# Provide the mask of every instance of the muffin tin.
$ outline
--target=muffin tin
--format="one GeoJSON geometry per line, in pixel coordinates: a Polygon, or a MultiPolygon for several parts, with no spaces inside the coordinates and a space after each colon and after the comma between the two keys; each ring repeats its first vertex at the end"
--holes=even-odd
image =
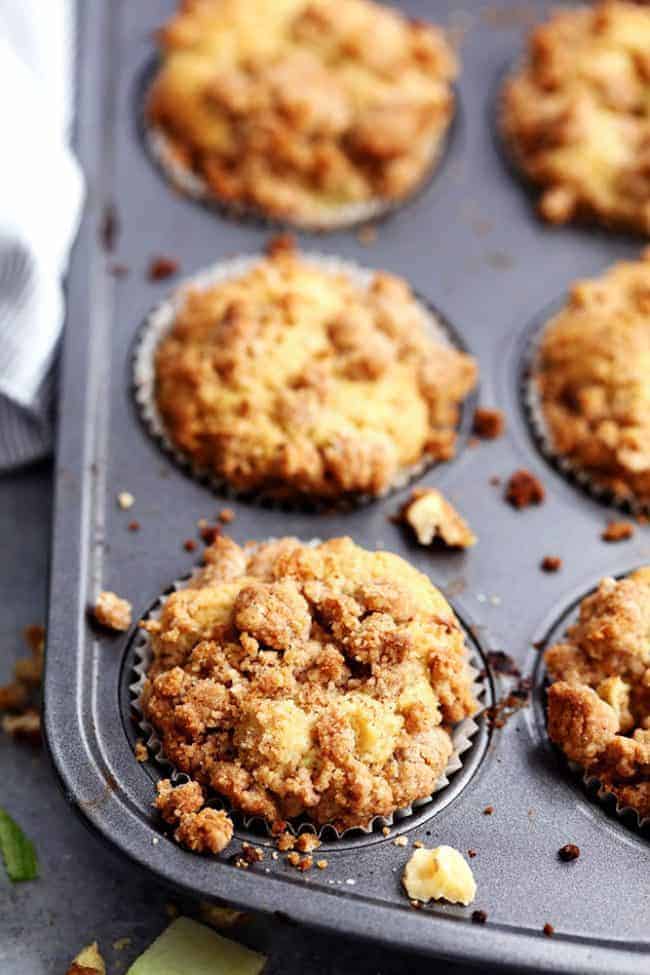
{"type": "MultiPolygon", "coordinates": [[[[460,12],[454,0],[403,0],[407,12],[449,25],[463,35],[458,117],[442,168],[421,195],[379,224],[376,242],[364,247],[353,230],[300,238],[301,247],[403,274],[453,325],[481,365],[481,402],[504,410],[509,428],[500,440],[462,447],[454,460],[428,471],[417,483],[436,485],[460,508],[480,537],[469,554],[421,550],[388,520],[409,490],[347,512],[327,515],[228,501],[237,517],[228,530],[236,540],[294,534],[304,539],[348,534],[367,548],[383,547],[409,558],[448,595],[485,662],[488,697],[500,698],[512,688],[512,678],[491,670],[488,652],[502,649],[514,658],[523,675],[535,675],[532,704],[492,731],[484,720],[461,769],[434,801],[395,824],[388,838],[380,830],[324,843],[328,869],[301,874],[267,851],[263,862],[243,872],[228,859],[193,856],[170,841],[150,812],[157,767],[135,762],[128,687],[133,677],[132,633],[111,638],[88,623],[87,608],[101,588],[130,598],[137,619],[199,556],[183,549],[202,517],[212,519],[225,501],[179,469],[141,427],[131,392],[131,353],[138,325],[175,283],[148,281],[147,265],[157,254],[177,258],[186,277],[221,259],[261,250],[269,235],[263,227],[222,217],[176,194],[154,171],[138,137],[139,79],[152,54],[151,31],[173,11],[173,0],[113,5],[87,0],[81,12],[78,150],[88,179],[88,205],[72,262],[61,388],[45,695],[45,723],[49,746],[70,805],[99,835],[166,884],[195,895],[285,915],[339,933],[435,955],[527,970],[635,973],[646,971],[650,939],[644,907],[648,858],[647,839],[593,800],[545,739],[539,650],[533,647],[603,575],[625,573],[650,559],[647,529],[639,527],[633,539],[612,547],[599,540],[603,525],[618,513],[583,492],[545,459],[531,433],[521,396],[521,370],[530,342],[529,324],[579,276],[596,274],[610,263],[637,255],[641,241],[583,228],[548,229],[537,221],[525,188],[513,178],[494,136],[497,82],[521,50],[522,32],[557,4],[501,5],[475,0],[460,12]],[[479,890],[472,909],[436,903],[414,911],[400,887],[401,873],[416,839],[478,852],[471,862],[479,890]],[[517,512],[503,501],[503,480],[521,466],[539,476],[548,491],[544,505],[517,512]],[[547,553],[563,557],[563,570],[547,576],[538,565],[547,553]],[[561,863],[556,851],[571,842],[583,851],[575,863],[561,863]],[[115,499],[121,490],[135,495],[135,506],[123,512],[115,499]],[[473,908],[488,912],[484,926],[470,922],[473,908]],[[407,836],[407,848],[393,845],[397,834],[407,836]]],[[[250,835],[238,830],[232,853],[250,835]]]]}

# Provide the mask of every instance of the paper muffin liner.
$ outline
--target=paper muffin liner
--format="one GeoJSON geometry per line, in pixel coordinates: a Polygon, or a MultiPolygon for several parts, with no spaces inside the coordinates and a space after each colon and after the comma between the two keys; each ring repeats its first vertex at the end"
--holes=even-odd
{"type": "MultiPolygon", "coordinates": [[[[390,816],[372,816],[366,825],[354,827],[340,831],[330,824],[319,826],[300,817],[297,823],[289,822],[288,829],[295,835],[306,832],[314,834],[320,839],[334,838],[339,839],[350,834],[361,832],[369,834],[385,826],[390,827],[396,822],[407,817],[433,800],[434,796],[448,786],[451,777],[463,767],[462,756],[472,747],[473,739],[479,729],[477,720],[484,707],[482,703],[474,716],[464,719],[453,728],[451,733],[453,752],[431,795],[415,800],[407,806],[396,810],[390,816]]],[[[189,775],[178,770],[165,756],[163,745],[155,729],[143,714],[140,697],[152,659],[152,651],[149,635],[141,629],[135,638],[132,669],[134,679],[129,686],[131,708],[151,758],[176,785],[189,780],[189,775]]],[[[226,798],[217,795],[208,801],[208,805],[216,805],[225,809],[246,829],[265,832],[272,836],[268,822],[260,816],[247,816],[242,812],[232,807],[226,798]]],[[[197,568],[190,575],[174,581],[167,593],[161,595],[143,618],[156,620],[160,618],[164,606],[171,593],[186,588],[201,569],[197,568]]],[[[474,696],[480,703],[486,692],[486,687],[468,649],[467,655],[474,696]]],[[[314,546],[320,544],[321,539],[313,539],[308,544],[314,546]]]]}
{"type": "Polygon", "coordinates": [[[149,91],[159,66],[159,60],[155,58],[145,68],[139,85],[138,100],[138,126],[146,153],[165,179],[181,194],[228,217],[269,227],[291,227],[302,231],[320,233],[349,229],[384,218],[418,197],[428,186],[444,162],[458,116],[458,94],[455,84],[450,85],[453,97],[451,116],[442,130],[431,141],[421,176],[410,190],[398,199],[389,200],[377,197],[364,201],[342,204],[314,217],[282,217],[268,214],[261,207],[226,200],[211,192],[204,178],[178,157],[171,140],[163,128],[150,122],[146,113],[149,91]]]}
{"type": "MultiPolygon", "coordinates": [[[[155,390],[155,356],[158,345],[171,329],[188,290],[204,289],[241,276],[265,258],[261,254],[252,254],[218,262],[186,279],[165,299],[150,312],[140,327],[136,336],[132,360],[133,397],[141,419],[150,436],[175,463],[195,480],[211,489],[214,493],[230,499],[253,500],[263,505],[288,510],[318,510],[347,509],[368,504],[401,489],[441,461],[433,455],[425,455],[416,463],[400,469],[385,490],[379,494],[349,493],[330,498],[311,498],[297,494],[280,497],[276,493],[259,489],[239,490],[211,469],[198,465],[193,458],[174,443],[167,431],[156,401],[155,390]]],[[[367,287],[376,273],[374,269],[363,267],[355,262],[317,253],[309,252],[303,255],[305,261],[326,272],[347,274],[357,286],[367,287]]],[[[421,313],[423,323],[433,339],[464,352],[463,344],[452,327],[436,309],[414,294],[421,313]]],[[[468,428],[468,410],[476,399],[476,388],[459,405],[459,420],[456,431],[459,441],[468,428]]]]}
{"type": "Polygon", "coordinates": [[[538,448],[545,457],[566,479],[580,487],[587,495],[598,502],[634,516],[650,515],[650,503],[642,503],[632,495],[619,494],[596,478],[593,473],[583,468],[569,457],[560,453],[556,448],[544,414],[543,405],[536,380],[536,373],[542,339],[546,328],[562,306],[558,304],[551,308],[545,318],[534,325],[534,333],[528,341],[528,346],[524,354],[520,391],[524,410],[528,423],[538,448]]]}
{"type": "Polygon", "coordinates": [[[641,816],[637,810],[632,807],[623,804],[609,786],[604,783],[595,775],[589,772],[577,763],[567,760],[569,767],[574,774],[579,775],[585,787],[597,802],[624,822],[633,826],[640,830],[646,830],[650,825],[650,816],[641,816]]]}

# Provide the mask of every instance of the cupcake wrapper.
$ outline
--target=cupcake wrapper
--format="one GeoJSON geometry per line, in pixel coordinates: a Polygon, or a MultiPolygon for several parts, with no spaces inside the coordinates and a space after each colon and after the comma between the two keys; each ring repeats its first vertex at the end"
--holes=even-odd
{"type": "MultiPolygon", "coordinates": [[[[524,410],[532,433],[538,447],[547,460],[570,481],[576,484],[592,498],[602,504],[617,508],[623,512],[637,516],[650,514],[650,504],[642,504],[630,496],[618,494],[610,488],[596,480],[592,474],[579,466],[569,458],[558,453],[553,442],[552,436],[546,423],[541,400],[535,379],[535,370],[545,326],[543,323],[535,332],[524,355],[524,367],[522,371],[521,396],[524,410]]],[[[548,322],[555,312],[550,310],[548,322]]]]}
{"type": "MultiPolygon", "coordinates": [[[[265,491],[240,491],[209,469],[199,466],[173,443],[167,432],[155,398],[155,355],[158,344],[170,330],[188,289],[205,289],[244,274],[262,259],[260,255],[247,255],[218,263],[183,281],[170,296],[152,310],[142,324],[136,336],[132,361],[133,393],[137,409],[147,431],[158,444],[176,463],[196,480],[221,496],[233,499],[253,499],[264,505],[292,510],[346,508],[366,504],[399,490],[439,462],[435,457],[425,456],[419,462],[401,470],[381,495],[358,494],[312,502],[300,497],[283,499],[265,491]]],[[[352,262],[312,252],[305,255],[305,260],[323,270],[333,273],[344,273],[361,287],[366,287],[376,272],[352,262]]],[[[435,309],[416,296],[422,315],[422,320],[436,340],[462,349],[462,345],[451,327],[435,309]]],[[[475,391],[460,406],[461,418],[475,397],[475,391]]],[[[459,435],[466,424],[460,422],[457,431],[459,435]]]]}
{"type": "Polygon", "coordinates": [[[626,823],[631,825],[640,830],[644,830],[650,826],[650,816],[643,817],[632,807],[623,805],[615,794],[598,777],[587,771],[580,765],[572,761],[568,761],[568,765],[572,772],[580,776],[585,787],[602,806],[626,823]]]}
{"type": "MultiPolygon", "coordinates": [[[[338,839],[359,831],[368,834],[385,826],[391,826],[397,821],[412,815],[414,811],[431,802],[435,795],[449,784],[449,778],[462,767],[462,755],[472,747],[472,740],[479,728],[476,719],[480,712],[460,722],[452,729],[453,752],[431,795],[415,800],[408,806],[397,810],[389,817],[373,816],[365,826],[340,831],[328,823],[319,828],[307,821],[296,826],[289,824],[289,830],[295,834],[307,832],[316,834],[320,840],[332,837],[338,839]]],[[[142,630],[135,641],[133,672],[136,678],[129,686],[132,710],[137,717],[137,724],[152,758],[176,784],[188,781],[188,776],[175,768],[165,757],[162,743],[153,727],[144,716],[140,703],[140,697],[151,661],[151,647],[148,635],[142,630]]],[[[269,824],[261,817],[248,817],[237,810],[231,810],[226,800],[218,799],[209,802],[226,808],[237,817],[245,829],[265,830],[270,836],[269,824]]],[[[468,665],[472,679],[474,695],[478,701],[485,695],[485,685],[480,679],[480,671],[470,663],[468,651],[468,665]]],[[[160,597],[146,615],[146,619],[159,619],[169,594],[160,597]]],[[[186,588],[199,570],[197,569],[190,576],[174,581],[170,592],[186,588]]],[[[318,545],[321,539],[314,539],[307,544],[318,545]]]]}

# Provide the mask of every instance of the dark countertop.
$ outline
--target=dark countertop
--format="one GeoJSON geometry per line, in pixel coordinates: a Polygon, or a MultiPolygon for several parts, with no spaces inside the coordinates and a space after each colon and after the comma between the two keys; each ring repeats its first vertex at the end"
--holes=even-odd
{"type": "MultiPolygon", "coordinates": [[[[41,877],[35,882],[12,886],[0,870],[0,975],[63,975],[74,954],[89,941],[97,940],[108,964],[108,975],[119,975],[168,923],[166,906],[175,901],[172,894],[149,881],[146,875],[111,853],[72,816],[58,786],[46,752],[16,744],[0,734],[0,802],[37,844],[41,877]],[[120,951],[113,948],[114,941],[130,937],[131,943],[120,951]]],[[[51,504],[51,472],[48,463],[0,478],[0,533],[2,557],[0,564],[0,683],[10,678],[13,659],[25,653],[21,632],[26,625],[45,620],[51,504]]],[[[395,975],[399,973],[459,975],[469,970],[444,963],[390,952],[364,943],[324,935],[259,915],[237,929],[237,936],[270,955],[266,975],[345,975],[395,975]]],[[[190,913],[191,903],[182,906],[190,913]]]]}

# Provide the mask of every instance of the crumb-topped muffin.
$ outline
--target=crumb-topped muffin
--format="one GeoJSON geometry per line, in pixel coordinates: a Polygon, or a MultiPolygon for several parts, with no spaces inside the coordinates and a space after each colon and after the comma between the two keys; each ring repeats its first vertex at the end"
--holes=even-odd
{"type": "Polygon", "coordinates": [[[634,808],[642,819],[650,814],[650,567],[644,567],[618,581],[612,578],[603,578],[597,590],[582,601],[578,621],[568,629],[565,640],[547,650],[545,657],[548,672],[553,681],[548,694],[548,728],[551,739],[563,749],[569,759],[581,765],[618,798],[619,806],[634,808]]]}
{"type": "Polygon", "coordinates": [[[310,546],[292,538],[241,547],[221,536],[205,552],[205,566],[185,589],[173,593],[165,603],[159,619],[143,622],[152,646],[152,660],[141,700],[143,711],[160,736],[165,756],[180,771],[229,799],[234,809],[274,824],[305,813],[317,825],[331,824],[338,829],[360,826],[433,793],[453,751],[451,732],[454,725],[477,711],[462,630],[450,606],[426,577],[394,554],[364,551],[345,537],[310,546]]]}
{"type": "Polygon", "coordinates": [[[433,334],[430,316],[402,279],[383,273],[356,277],[336,264],[312,261],[284,248],[277,248],[269,258],[253,261],[243,273],[210,286],[186,289],[170,331],[159,344],[155,358],[157,408],[168,436],[200,468],[208,469],[240,492],[260,493],[277,498],[339,499],[359,494],[380,495],[419,462],[451,458],[455,449],[460,402],[476,382],[476,363],[433,334]]]}
{"type": "Polygon", "coordinates": [[[221,0],[182,0],[180,8],[159,34],[161,64],[146,101],[148,122],[163,135],[177,163],[197,174],[207,193],[235,207],[248,208],[302,225],[324,226],[346,222],[346,206],[352,219],[373,215],[366,205],[402,200],[418,186],[431,166],[453,114],[454,100],[451,84],[456,72],[456,59],[441,30],[368,0],[221,0]]]}
{"type": "Polygon", "coordinates": [[[598,278],[580,281],[573,286],[565,306],[546,326],[539,348],[533,376],[546,434],[550,437],[553,452],[569,461],[571,467],[587,473],[592,483],[609,490],[619,499],[629,499],[644,505],[650,502],[650,250],[639,261],[617,263],[598,278]]]}
{"type": "Polygon", "coordinates": [[[549,21],[532,32],[527,57],[518,72],[504,86],[501,123],[504,135],[518,165],[542,190],[540,212],[547,221],[561,224],[575,217],[595,218],[606,225],[650,233],[650,8],[633,3],[607,1],[554,13],[549,21]]]}

